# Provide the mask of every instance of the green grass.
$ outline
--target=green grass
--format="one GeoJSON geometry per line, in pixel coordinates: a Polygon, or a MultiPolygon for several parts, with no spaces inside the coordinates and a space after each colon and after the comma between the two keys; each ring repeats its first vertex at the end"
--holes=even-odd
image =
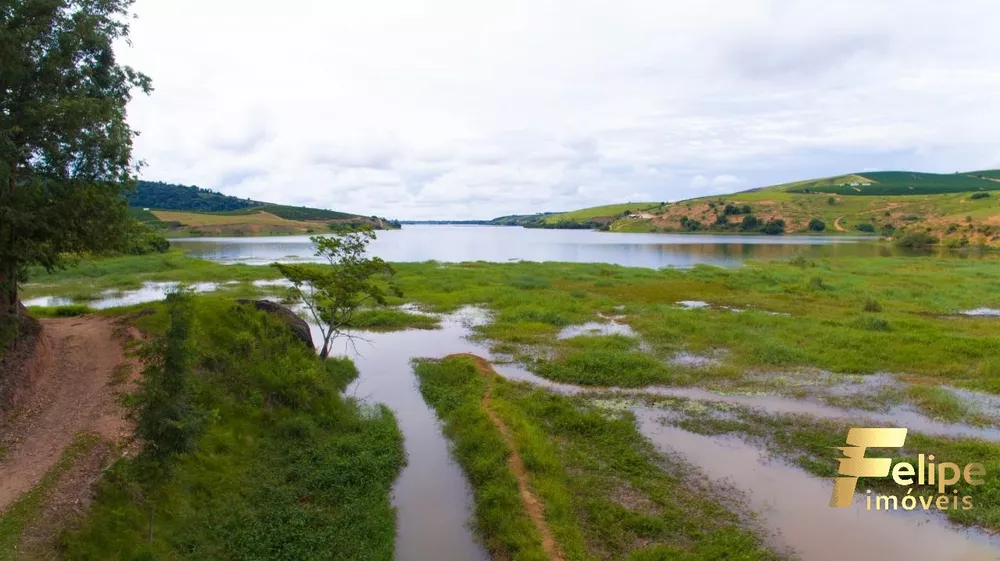
{"type": "Polygon", "coordinates": [[[525,512],[516,477],[507,468],[510,452],[501,435],[479,405],[486,388],[486,379],[478,373],[472,360],[463,357],[447,359],[439,362],[423,361],[416,363],[415,370],[419,380],[421,393],[443,422],[445,433],[452,442],[452,453],[465,472],[473,488],[475,503],[475,529],[493,558],[504,559],[545,560],[546,556],[542,547],[540,535],[525,512]]]}
{"type": "MultiPolygon", "coordinates": [[[[567,559],[613,558],[706,560],[713,559],[764,560],[778,557],[764,548],[762,538],[750,532],[737,514],[720,505],[719,498],[691,484],[697,476],[690,467],[659,455],[635,428],[631,418],[610,418],[584,402],[498,379],[494,382],[493,407],[510,429],[529,473],[532,488],[545,504],[546,520],[567,559]]],[[[501,516],[509,507],[495,510],[491,507],[516,499],[516,483],[507,471],[503,443],[478,406],[485,383],[470,360],[456,357],[437,362],[422,362],[416,367],[424,396],[443,418],[461,464],[477,472],[470,475],[477,500],[477,515],[507,521],[512,529],[514,522],[501,516]]],[[[531,534],[522,529],[522,538],[531,534]]],[[[495,531],[506,527],[490,526],[495,531]]]]}
{"type": "Polygon", "coordinates": [[[75,462],[90,453],[99,441],[99,436],[92,434],[78,434],[63,452],[58,462],[42,478],[34,487],[22,495],[18,500],[7,507],[0,518],[0,561],[18,559],[17,548],[23,531],[40,515],[44,502],[54,489],[61,475],[73,467],[75,462]]]}
{"type": "Polygon", "coordinates": [[[33,307],[29,308],[31,315],[37,318],[49,318],[74,317],[86,315],[94,311],[89,306],[83,305],[76,304],[51,307],[33,307]]]}
{"type": "Polygon", "coordinates": [[[571,220],[586,220],[595,218],[610,217],[618,215],[627,211],[638,212],[653,208],[659,207],[661,203],[647,202],[640,202],[636,203],[630,203],[607,205],[582,209],[546,217],[543,222],[552,223],[557,223],[561,221],[571,220]]]}
{"type": "Polygon", "coordinates": [[[344,219],[359,218],[359,216],[347,213],[321,209],[271,204],[266,205],[246,208],[237,210],[214,213],[215,214],[238,215],[244,215],[253,214],[259,212],[266,212],[287,220],[302,221],[340,220],[344,219]]]}
{"type": "Polygon", "coordinates": [[[955,312],[980,307],[1000,307],[1000,271],[992,260],[950,260],[927,258],[861,258],[787,262],[752,262],[739,270],[700,266],[687,270],[630,269],[606,265],[546,264],[399,264],[397,277],[406,298],[438,311],[449,311],[466,304],[481,304],[494,311],[494,321],[478,333],[506,352],[525,346],[553,349],[554,359],[528,363],[536,372],[566,381],[634,385],[652,381],[686,383],[696,381],[689,372],[652,363],[649,357],[662,363],[678,350],[700,353],[725,351],[724,368],[700,373],[703,377],[755,370],[794,372],[805,367],[840,373],[870,374],[882,371],[931,377],[952,384],[1000,393],[1000,344],[995,319],[958,317],[955,312]],[[597,313],[613,314],[622,305],[627,321],[649,347],[644,358],[640,350],[619,348],[605,339],[583,339],[595,344],[582,349],[579,342],[555,339],[561,327],[597,319],[597,313]],[[682,310],[674,304],[682,300],[706,300],[716,307],[700,310],[682,310]],[[869,299],[877,300],[884,311],[875,314],[862,311],[869,299]],[[534,277],[530,288],[518,288],[511,281],[534,277]],[[740,313],[723,310],[721,305],[743,309],[740,313]]]}
{"type": "MultiPolygon", "coordinates": [[[[828,182],[824,185],[817,182],[805,182],[789,189],[790,192],[802,192],[806,189],[849,196],[874,195],[878,196],[893,195],[934,194],[975,191],[980,190],[987,191],[1000,190],[1000,182],[991,181],[977,177],[988,172],[977,172],[970,174],[940,174],[900,171],[858,173],[853,181],[828,182]],[[854,187],[849,186],[854,181],[862,184],[854,187]]],[[[995,169],[991,173],[998,173],[995,169]]]]}
{"type": "MultiPolygon", "coordinates": [[[[324,362],[291,337],[288,328],[254,309],[235,310],[231,301],[213,296],[198,296],[195,303],[196,321],[193,336],[197,369],[194,391],[196,409],[209,413],[210,423],[197,440],[195,451],[179,456],[168,478],[157,480],[145,499],[137,486],[147,469],[142,458],[117,462],[107,473],[96,500],[81,528],[63,537],[65,556],[75,559],[154,558],[305,559],[335,551],[338,559],[392,559],[395,530],[394,510],[390,503],[391,487],[404,461],[402,438],[392,413],[385,407],[362,407],[339,393],[358,373],[348,360],[324,362]]],[[[149,306],[155,313],[134,320],[153,332],[165,329],[164,304],[149,306]]]]}
{"type": "Polygon", "coordinates": [[[407,312],[403,310],[385,308],[381,309],[368,309],[360,310],[352,316],[349,327],[367,331],[385,332],[412,329],[434,330],[440,328],[440,320],[435,317],[423,314],[407,312]]]}

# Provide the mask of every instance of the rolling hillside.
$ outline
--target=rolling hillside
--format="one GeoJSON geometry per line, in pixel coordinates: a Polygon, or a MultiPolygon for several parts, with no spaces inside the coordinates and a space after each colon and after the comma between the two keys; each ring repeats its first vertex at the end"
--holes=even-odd
{"type": "Polygon", "coordinates": [[[399,229],[399,222],[373,216],[367,217],[331,210],[281,205],[229,196],[203,188],[154,182],[140,181],[135,191],[128,196],[132,216],[168,237],[269,235],[322,233],[350,227],[369,226],[378,229],[399,229]]]}
{"type": "Polygon", "coordinates": [[[612,231],[641,232],[674,232],[697,231],[752,233],[872,234],[891,238],[914,232],[928,232],[950,245],[982,244],[1000,246],[1000,170],[985,170],[960,174],[932,174],[912,172],[869,172],[797,182],[719,196],[698,198],[674,203],[639,202],[590,208],[551,216],[533,225],[537,227],[589,227],[612,231]]]}

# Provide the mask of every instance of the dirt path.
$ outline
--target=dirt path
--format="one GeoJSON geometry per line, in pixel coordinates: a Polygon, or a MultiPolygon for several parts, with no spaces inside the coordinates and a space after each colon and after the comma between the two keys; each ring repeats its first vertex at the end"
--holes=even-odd
{"type": "Polygon", "coordinates": [[[847,231],[841,224],[841,220],[845,217],[841,216],[837,217],[835,221],[834,226],[837,231],[845,232],[847,231]]]}
{"type": "Polygon", "coordinates": [[[0,425],[0,443],[6,450],[0,461],[0,513],[25,492],[35,486],[58,461],[67,445],[81,432],[96,433],[104,440],[114,444],[126,438],[129,432],[122,408],[116,398],[120,385],[131,379],[138,370],[134,359],[125,358],[122,336],[116,332],[116,324],[113,319],[95,316],[76,318],[42,319],[42,336],[35,352],[35,376],[24,405],[0,425]]]}
{"type": "Polygon", "coordinates": [[[529,488],[527,472],[514,440],[508,427],[490,407],[492,398],[493,382],[497,374],[490,363],[483,358],[472,354],[460,354],[451,356],[471,358],[475,363],[479,371],[487,379],[487,387],[481,402],[481,406],[500,433],[511,453],[508,463],[508,467],[517,478],[519,491],[524,502],[526,512],[541,535],[543,548],[548,558],[555,561],[564,561],[564,558],[544,518],[544,505],[533,493],[529,488]]]}

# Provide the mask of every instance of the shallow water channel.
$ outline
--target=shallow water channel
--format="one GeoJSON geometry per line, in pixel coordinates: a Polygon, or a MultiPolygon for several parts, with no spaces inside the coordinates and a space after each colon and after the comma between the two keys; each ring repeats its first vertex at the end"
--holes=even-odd
{"type": "MultiPolygon", "coordinates": [[[[807,561],[911,559],[916,560],[1000,560],[1000,541],[974,530],[959,529],[941,517],[913,512],[864,511],[864,498],[859,495],[851,509],[832,509],[828,505],[833,484],[780,461],[767,461],[763,452],[739,439],[698,435],[660,422],[663,411],[639,406],[632,407],[640,431],[665,453],[679,454],[711,480],[725,483],[746,497],[748,506],[757,513],[775,548],[788,550],[807,561]]],[[[395,485],[393,501],[398,510],[396,560],[487,559],[470,528],[473,506],[469,484],[449,453],[448,443],[432,410],[422,401],[410,360],[420,357],[439,358],[456,353],[475,353],[494,361],[486,345],[468,340],[472,326],[489,320],[481,310],[469,307],[443,317],[441,330],[356,334],[365,341],[339,341],[333,352],[353,357],[361,374],[347,393],[364,401],[384,403],[395,412],[405,439],[408,462],[395,485]]],[[[652,393],[701,400],[726,401],[775,413],[803,413],[826,417],[872,419],[935,434],[964,434],[1000,440],[998,431],[936,422],[911,412],[880,415],[776,397],[729,396],[698,389],[674,388],[642,388],[624,393],[652,393]]],[[[494,364],[499,375],[567,394],[603,394],[611,391],[550,382],[512,364],[494,364]]],[[[590,324],[577,332],[586,333],[598,327],[590,324]]]]}

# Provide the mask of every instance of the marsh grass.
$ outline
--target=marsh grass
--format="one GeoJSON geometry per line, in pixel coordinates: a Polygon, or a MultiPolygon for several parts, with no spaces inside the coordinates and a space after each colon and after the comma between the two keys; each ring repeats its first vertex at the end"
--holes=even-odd
{"type": "Polygon", "coordinates": [[[420,361],[415,364],[415,371],[419,380],[421,393],[443,422],[445,434],[451,441],[451,451],[472,485],[475,504],[475,530],[494,559],[508,559],[543,560],[547,559],[541,543],[541,537],[526,513],[515,475],[506,467],[511,453],[498,430],[491,422],[480,404],[486,388],[486,379],[478,373],[473,362],[467,358],[450,358],[443,361],[420,361]]]}
{"type": "Polygon", "coordinates": [[[391,308],[382,309],[363,309],[355,313],[351,319],[349,327],[362,330],[379,332],[412,329],[432,330],[441,327],[439,318],[425,314],[413,313],[391,308]]]}
{"type": "MultiPolygon", "coordinates": [[[[169,475],[144,488],[139,485],[147,468],[142,457],[117,462],[108,470],[97,497],[81,528],[63,537],[64,555],[74,559],[145,558],[167,559],[184,558],[301,559],[332,551],[341,559],[392,559],[395,530],[394,510],[390,503],[390,489],[404,462],[402,438],[391,411],[381,406],[376,415],[363,415],[358,405],[339,393],[358,373],[350,361],[336,360],[325,363],[292,337],[287,327],[262,313],[245,307],[237,310],[230,300],[208,295],[195,297],[194,356],[197,372],[193,384],[194,406],[211,418],[192,452],[179,455],[169,475]]],[[[164,304],[158,303],[129,310],[131,321],[156,334],[166,328],[164,304]]]]}
{"type": "MultiPolygon", "coordinates": [[[[688,465],[658,454],[636,429],[630,416],[610,418],[587,402],[495,378],[491,406],[510,429],[529,475],[531,487],[544,503],[546,519],[566,559],[607,558],[708,560],[721,559],[777,559],[736,513],[727,509],[713,492],[697,484],[697,476],[688,465]]],[[[504,443],[479,406],[485,383],[470,359],[455,357],[439,361],[421,361],[416,367],[423,395],[445,421],[445,431],[453,443],[455,454],[471,480],[476,500],[477,524],[497,544],[507,544],[509,557],[531,559],[539,555],[531,529],[523,517],[515,481],[508,471],[504,443]]],[[[490,548],[496,556],[506,550],[490,548]]]]}
{"type": "MultiPolygon", "coordinates": [[[[686,400],[649,398],[672,410],[683,413],[684,417],[673,423],[686,430],[707,435],[733,434],[740,436],[816,476],[825,478],[837,476],[838,458],[843,456],[836,449],[843,446],[848,430],[857,424],[847,421],[822,420],[802,415],[770,415],[739,407],[725,406],[725,415],[720,416],[709,407],[685,407],[686,400]]],[[[938,462],[953,462],[961,466],[971,463],[982,463],[986,471],[983,485],[972,486],[963,481],[948,489],[957,489],[960,496],[972,495],[975,506],[972,510],[948,510],[943,513],[951,520],[959,524],[975,526],[994,533],[1000,529],[1000,479],[992,475],[1000,473],[1000,444],[976,439],[930,436],[910,430],[907,436],[905,448],[892,454],[893,462],[905,461],[917,465],[917,454],[933,454],[938,462]]],[[[908,488],[897,485],[891,478],[860,478],[858,490],[872,489],[883,494],[905,495],[908,488]]],[[[916,486],[917,495],[931,495],[930,487],[916,486]]]]}

